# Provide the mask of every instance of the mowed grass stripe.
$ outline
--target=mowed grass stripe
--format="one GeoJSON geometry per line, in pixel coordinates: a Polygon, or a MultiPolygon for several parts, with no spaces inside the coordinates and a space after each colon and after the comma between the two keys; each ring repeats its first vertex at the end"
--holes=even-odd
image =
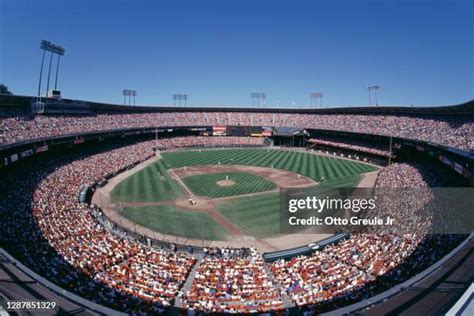
{"type": "Polygon", "coordinates": [[[346,175],[350,175],[357,174],[360,172],[354,167],[357,165],[349,164],[348,163],[349,161],[341,159],[339,163],[340,167],[340,168],[344,173],[346,175]]]}
{"type": "Polygon", "coordinates": [[[274,151],[268,151],[266,156],[264,160],[262,161],[261,165],[264,166],[272,166],[270,165],[274,164],[275,157],[278,155],[278,152],[274,151]]]}
{"type": "Polygon", "coordinates": [[[139,172],[137,180],[136,178],[136,183],[134,183],[133,190],[134,196],[137,197],[133,200],[136,201],[144,198],[142,194],[143,190],[143,186],[145,185],[143,170],[140,172],[139,172]]]}
{"type": "Polygon", "coordinates": [[[152,198],[153,194],[158,190],[154,189],[156,182],[156,174],[153,174],[153,172],[152,168],[146,168],[144,174],[144,180],[143,187],[146,198],[148,199],[152,198]]]}
{"type": "Polygon", "coordinates": [[[326,175],[325,171],[323,167],[322,157],[318,156],[314,156],[313,160],[315,161],[317,170],[317,176],[320,181],[324,178],[326,177],[326,175]]]}
{"type": "Polygon", "coordinates": [[[242,160],[242,165],[259,165],[259,163],[258,163],[263,156],[264,154],[264,152],[260,151],[258,151],[252,154],[252,152],[247,152],[247,154],[242,160]]]}
{"type": "Polygon", "coordinates": [[[200,239],[213,240],[224,240],[227,232],[205,212],[195,211],[189,211],[178,209],[174,206],[170,205],[157,206],[130,208],[123,209],[119,211],[121,215],[135,222],[140,225],[164,234],[170,234],[178,236],[200,239]]]}
{"type": "Polygon", "coordinates": [[[353,175],[353,174],[357,173],[357,171],[346,164],[346,160],[340,159],[337,160],[338,164],[338,167],[341,172],[342,172],[343,176],[353,175]]]}
{"type": "Polygon", "coordinates": [[[296,162],[295,160],[296,167],[296,171],[298,174],[302,174],[305,172],[303,171],[305,167],[302,163],[302,160],[305,155],[306,154],[298,153],[296,156],[296,162]]]}
{"type": "Polygon", "coordinates": [[[284,159],[285,155],[280,152],[276,152],[276,156],[274,157],[274,161],[272,161],[270,165],[272,165],[273,163],[274,168],[278,168],[281,169],[280,166],[282,160],[284,159]]]}
{"type": "Polygon", "coordinates": [[[287,169],[285,169],[285,165],[286,165],[289,158],[291,154],[291,152],[290,151],[286,151],[282,153],[281,158],[276,164],[276,167],[280,169],[286,170],[290,171],[287,169]]]}
{"type": "Polygon", "coordinates": [[[309,176],[310,178],[317,179],[316,165],[315,160],[310,157],[314,155],[307,154],[307,160],[306,162],[308,166],[308,170],[305,174],[309,176]]]}
{"type": "Polygon", "coordinates": [[[245,198],[240,198],[236,201],[222,203],[218,207],[218,211],[230,221],[234,223],[248,234],[261,238],[271,236],[279,233],[279,218],[280,198],[278,194],[270,193],[262,196],[258,196],[245,198]]]}
{"type": "Polygon", "coordinates": [[[347,160],[341,159],[341,164],[346,171],[352,174],[358,173],[362,173],[365,172],[365,171],[362,164],[353,164],[349,161],[347,160]]]}
{"type": "Polygon", "coordinates": [[[161,180],[158,174],[158,168],[156,164],[153,164],[151,168],[150,169],[152,174],[155,175],[154,179],[153,179],[151,187],[152,187],[152,191],[155,192],[159,190],[160,189],[159,186],[160,184],[158,183],[162,181],[161,180]]]}
{"type": "Polygon", "coordinates": [[[128,177],[114,187],[111,193],[111,198],[113,202],[147,202],[158,201],[173,200],[180,196],[181,192],[178,185],[170,176],[164,166],[162,161],[157,161],[156,163],[147,167],[128,177]],[[159,176],[163,177],[161,180],[159,176]]]}
{"type": "Polygon", "coordinates": [[[337,165],[337,160],[338,159],[332,158],[336,160],[332,160],[331,163],[327,164],[329,170],[331,170],[332,174],[331,178],[339,178],[343,176],[341,171],[340,170],[337,165]]]}
{"type": "Polygon", "coordinates": [[[227,163],[228,164],[232,165],[236,161],[240,160],[241,157],[248,155],[248,153],[247,153],[243,150],[236,152],[232,150],[231,152],[230,150],[228,155],[226,155],[227,163]]]}

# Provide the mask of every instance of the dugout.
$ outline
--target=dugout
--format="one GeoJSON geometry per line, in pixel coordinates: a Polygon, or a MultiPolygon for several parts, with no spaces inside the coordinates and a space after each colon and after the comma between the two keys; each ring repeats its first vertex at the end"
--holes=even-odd
{"type": "Polygon", "coordinates": [[[305,147],[309,135],[307,131],[299,128],[289,127],[277,127],[273,132],[273,140],[275,146],[292,147],[305,147]]]}

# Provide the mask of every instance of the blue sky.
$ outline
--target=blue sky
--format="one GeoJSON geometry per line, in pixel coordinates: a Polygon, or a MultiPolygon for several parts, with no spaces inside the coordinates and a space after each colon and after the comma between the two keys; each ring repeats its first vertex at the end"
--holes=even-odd
{"type": "Polygon", "coordinates": [[[124,102],[120,92],[125,88],[138,90],[137,103],[148,105],[170,104],[172,93],[188,93],[190,105],[251,105],[250,92],[267,92],[267,105],[291,105],[294,100],[298,107],[307,105],[309,92],[323,91],[323,103],[332,106],[368,104],[368,84],[380,84],[379,103],[383,105],[439,105],[454,104],[473,99],[474,83],[474,6],[472,1],[398,0],[272,1],[268,0],[174,1],[145,1],[97,0],[66,1],[40,0],[0,0],[0,80],[16,94],[36,95],[41,58],[40,41],[46,39],[64,46],[67,52],[61,62],[59,87],[64,97],[118,103],[124,102]]]}

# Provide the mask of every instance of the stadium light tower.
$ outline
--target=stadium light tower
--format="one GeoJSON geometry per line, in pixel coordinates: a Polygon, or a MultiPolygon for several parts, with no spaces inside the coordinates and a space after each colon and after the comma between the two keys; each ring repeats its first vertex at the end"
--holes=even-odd
{"type": "Polygon", "coordinates": [[[262,103],[262,107],[265,105],[266,101],[266,93],[260,93],[260,98],[261,98],[263,102],[262,103]]]}
{"type": "Polygon", "coordinates": [[[131,92],[133,97],[133,105],[135,106],[136,105],[135,101],[136,95],[137,95],[136,90],[132,90],[131,92]]]}
{"type": "Polygon", "coordinates": [[[260,99],[262,99],[263,104],[265,104],[266,94],[267,93],[251,93],[252,103],[252,107],[255,107],[255,99],[257,99],[257,107],[260,107],[260,99]]]}
{"type": "Polygon", "coordinates": [[[187,107],[187,103],[188,95],[187,94],[183,94],[182,97],[182,98],[184,101],[184,107],[187,107]]]}
{"type": "Polygon", "coordinates": [[[374,90],[375,98],[375,105],[378,106],[377,94],[377,90],[381,87],[378,85],[372,85],[368,87],[369,93],[369,106],[371,106],[371,91],[374,90]]]}
{"type": "Polygon", "coordinates": [[[185,107],[187,106],[187,102],[188,96],[187,94],[173,94],[172,97],[174,102],[174,106],[176,106],[177,102],[175,101],[178,101],[178,105],[181,106],[181,102],[182,100],[184,101],[184,105],[185,107]]]}
{"type": "Polygon", "coordinates": [[[127,95],[128,97],[128,104],[131,105],[131,97],[133,97],[133,105],[135,105],[135,98],[137,94],[136,95],[136,90],[123,89],[122,93],[124,97],[124,105],[126,105],[127,104],[126,99],[127,95]]]}
{"type": "Polygon", "coordinates": [[[313,101],[315,98],[316,100],[316,106],[318,106],[318,102],[319,103],[319,107],[323,108],[322,107],[322,98],[323,94],[320,92],[315,92],[310,94],[311,106],[314,106],[313,101]],[[319,99],[319,102],[317,100],[319,99]]]}
{"type": "Polygon", "coordinates": [[[57,90],[57,83],[58,79],[59,65],[60,57],[64,55],[65,51],[65,48],[45,40],[41,40],[40,47],[43,51],[42,59],[39,78],[38,93],[39,98],[41,94],[41,89],[42,77],[46,52],[50,52],[51,53],[50,57],[47,84],[47,91],[49,91],[50,79],[52,64],[53,59],[53,55],[57,55],[58,60],[57,63],[55,81],[55,90],[57,90]]]}
{"type": "Polygon", "coordinates": [[[176,107],[176,100],[178,99],[178,95],[176,94],[174,94],[172,95],[174,107],[176,107]]]}

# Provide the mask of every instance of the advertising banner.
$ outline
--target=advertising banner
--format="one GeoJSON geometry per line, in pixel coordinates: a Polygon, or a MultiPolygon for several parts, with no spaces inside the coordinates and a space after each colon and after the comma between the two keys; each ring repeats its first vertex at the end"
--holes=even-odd
{"type": "Polygon", "coordinates": [[[273,127],[264,126],[263,128],[262,126],[262,135],[266,137],[274,135],[273,134],[273,127]]]}
{"type": "Polygon", "coordinates": [[[44,152],[48,150],[48,145],[43,145],[45,146],[40,146],[36,148],[36,153],[44,152]]]}
{"type": "Polygon", "coordinates": [[[451,166],[451,161],[447,158],[441,155],[440,154],[439,159],[440,161],[449,166],[451,166]]]}
{"type": "Polygon", "coordinates": [[[23,158],[33,155],[33,150],[31,149],[24,151],[21,153],[21,158],[23,158]]]}
{"type": "Polygon", "coordinates": [[[84,143],[84,139],[82,138],[78,138],[74,140],[73,143],[75,144],[79,144],[84,143]]]}
{"type": "Polygon", "coordinates": [[[226,134],[226,127],[224,126],[213,126],[213,136],[225,136],[226,134]]]}
{"type": "Polygon", "coordinates": [[[463,173],[463,167],[457,163],[454,163],[454,170],[458,173],[462,175],[463,173]]]}

